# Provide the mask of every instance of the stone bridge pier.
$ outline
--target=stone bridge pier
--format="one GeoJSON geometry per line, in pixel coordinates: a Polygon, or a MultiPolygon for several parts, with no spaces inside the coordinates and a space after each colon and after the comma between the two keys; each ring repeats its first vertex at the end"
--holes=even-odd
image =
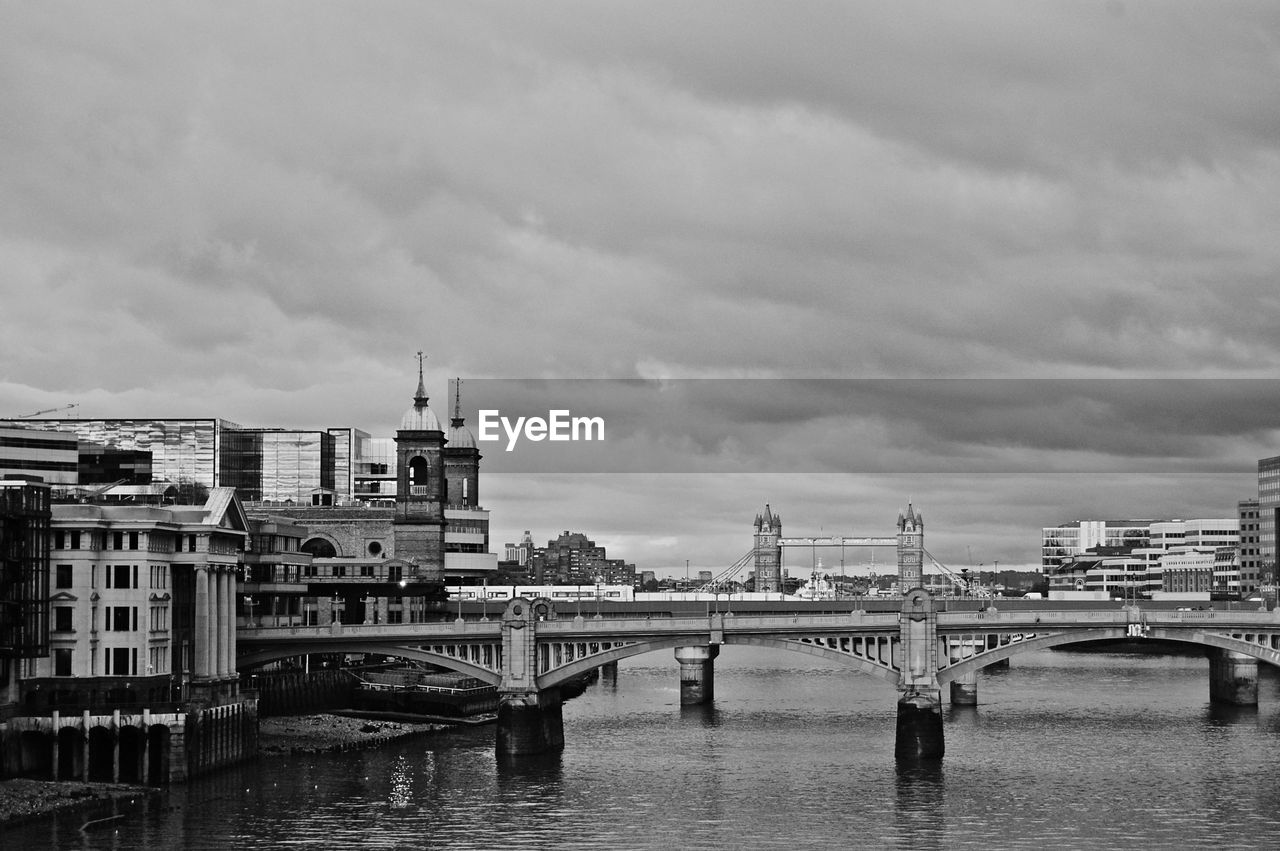
{"type": "Polygon", "coordinates": [[[900,641],[902,653],[895,749],[895,757],[901,760],[938,760],[944,756],[944,736],[941,709],[941,689],[936,675],[937,669],[936,616],[931,596],[922,588],[914,588],[905,595],[900,622],[900,641]]]}
{"type": "Polygon", "coordinates": [[[1243,706],[1258,705],[1258,659],[1247,654],[1221,649],[1210,649],[1209,653],[1210,673],[1210,702],[1243,706]]]}
{"type": "Polygon", "coordinates": [[[502,617],[502,635],[504,668],[499,690],[499,707],[495,748],[500,756],[544,753],[563,750],[564,744],[561,695],[558,688],[540,689],[537,684],[536,623],[556,616],[548,600],[516,598],[509,603],[502,617]]]}
{"type": "Polygon", "coordinates": [[[714,698],[714,661],[719,653],[719,645],[709,644],[698,646],[684,646],[675,648],[675,656],[680,666],[680,701],[682,706],[710,703],[714,698]]]}

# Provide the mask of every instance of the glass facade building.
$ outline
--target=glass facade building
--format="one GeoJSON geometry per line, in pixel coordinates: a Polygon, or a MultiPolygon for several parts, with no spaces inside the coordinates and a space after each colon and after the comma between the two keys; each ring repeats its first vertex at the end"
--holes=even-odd
{"type": "Polygon", "coordinates": [[[1280,456],[1258,460],[1258,526],[1259,548],[1261,552],[1259,568],[1264,580],[1269,573],[1273,582],[1276,577],[1277,540],[1278,514],[1280,516],[1280,456]]]}
{"type": "Polygon", "coordinates": [[[21,421],[30,428],[70,432],[84,441],[118,450],[151,452],[152,479],[183,485],[193,485],[209,488],[218,486],[222,469],[220,454],[223,450],[224,435],[239,428],[236,424],[220,419],[35,419],[21,421]]]}

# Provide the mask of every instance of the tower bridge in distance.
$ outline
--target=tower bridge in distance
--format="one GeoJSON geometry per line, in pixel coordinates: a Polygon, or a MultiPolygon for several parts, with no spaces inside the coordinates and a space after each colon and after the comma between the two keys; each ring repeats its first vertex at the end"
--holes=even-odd
{"type": "Polygon", "coordinates": [[[948,611],[921,586],[923,521],[910,505],[898,518],[897,550],[900,587],[908,588],[897,611],[815,611],[812,603],[770,602],[766,611],[683,613],[662,602],[589,617],[567,615],[546,598],[510,600],[499,617],[424,623],[245,628],[237,631],[237,667],[244,671],[272,661],[314,653],[372,653],[422,661],[463,673],[498,687],[500,698],[496,745],[499,753],[515,755],[560,750],[564,744],[559,686],[581,674],[611,662],[653,651],[672,650],[679,663],[681,705],[708,703],[714,696],[714,661],[723,645],[757,646],[791,651],[832,660],[896,688],[899,696],[895,752],[899,759],[940,759],[944,753],[941,689],[948,686],[952,704],[976,704],[978,669],[1024,652],[1091,641],[1136,638],[1185,643],[1205,648],[1210,660],[1210,699],[1218,703],[1257,704],[1258,661],[1280,667],[1280,611],[1156,611],[1133,606],[1099,610],[1055,609],[1047,602],[1034,609],[948,611]]]}

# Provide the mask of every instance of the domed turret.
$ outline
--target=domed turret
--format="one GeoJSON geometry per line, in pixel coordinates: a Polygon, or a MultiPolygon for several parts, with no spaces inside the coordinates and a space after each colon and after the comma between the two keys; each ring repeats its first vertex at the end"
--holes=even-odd
{"type": "Polygon", "coordinates": [[[442,431],[441,426],[438,419],[428,406],[428,399],[425,389],[421,363],[420,361],[419,382],[415,396],[413,406],[406,411],[401,420],[398,431],[442,431]]]}

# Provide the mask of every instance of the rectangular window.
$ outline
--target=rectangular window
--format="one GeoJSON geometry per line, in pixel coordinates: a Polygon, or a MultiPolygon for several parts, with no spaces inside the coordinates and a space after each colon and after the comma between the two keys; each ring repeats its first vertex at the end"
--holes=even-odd
{"type": "Polygon", "coordinates": [[[65,531],[61,530],[56,530],[54,533],[54,549],[66,549],[66,538],[65,531]]]}
{"type": "Polygon", "coordinates": [[[123,532],[117,531],[112,533],[112,544],[111,548],[115,550],[119,550],[123,549],[123,532]]]}
{"type": "Polygon", "coordinates": [[[192,552],[196,552],[196,535],[191,533],[188,537],[188,551],[192,552]]]}
{"type": "Polygon", "coordinates": [[[110,622],[108,628],[113,631],[130,631],[130,607],[124,606],[116,606],[110,608],[110,622]]]}
{"type": "MultiPolygon", "coordinates": [[[[114,577],[114,587],[119,588],[130,588],[130,565],[115,565],[113,569],[114,577]]],[[[113,587],[109,584],[108,587],[113,587]]]]}
{"type": "Polygon", "coordinates": [[[80,531],[71,531],[71,541],[70,548],[76,550],[80,549],[81,537],[80,531]]]}
{"type": "Polygon", "coordinates": [[[138,578],[138,565],[132,565],[132,588],[136,589],[139,587],[138,578]]]}
{"type": "Polygon", "coordinates": [[[58,632],[69,632],[73,631],[73,607],[69,606],[55,606],[53,610],[54,618],[54,630],[58,632]]]}
{"type": "Polygon", "coordinates": [[[399,624],[403,622],[403,611],[399,609],[392,609],[387,612],[387,622],[391,624],[399,624]]]}
{"type": "MultiPolygon", "coordinates": [[[[131,648],[115,648],[111,650],[111,675],[120,676],[129,675],[131,671],[130,663],[131,653],[131,648]]],[[[132,653],[136,653],[135,649],[132,653]]]]}
{"type": "Polygon", "coordinates": [[[58,564],[55,569],[55,587],[61,589],[69,589],[73,587],[73,578],[72,565],[68,564],[58,564]]]}
{"type": "Polygon", "coordinates": [[[130,531],[128,534],[128,548],[131,550],[135,550],[139,549],[139,533],[136,531],[130,531]]]}
{"type": "Polygon", "coordinates": [[[345,578],[346,571],[345,570],[345,566],[339,565],[333,567],[333,576],[336,578],[345,578]]]}
{"type": "Polygon", "coordinates": [[[72,676],[72,650],[68,648],[56,648],[53,650],[54,672],[54,676],[67,677],[72,676]]]}

